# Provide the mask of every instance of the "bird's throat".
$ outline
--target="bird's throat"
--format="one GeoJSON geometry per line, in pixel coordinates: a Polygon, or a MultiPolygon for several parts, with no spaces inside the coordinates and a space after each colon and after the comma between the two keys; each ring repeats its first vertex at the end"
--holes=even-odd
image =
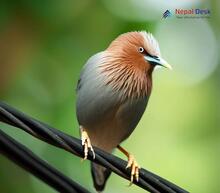
{"type": "Polygon", "coordinates": [[[140,98],[145,97],[150,95],[152,86],[152,77],[151,75],[152,71],[150,72],[143,72],[142,70],[133,68],[132,66],[127,65],[125,66],[112,63],[110,64],[106,64],[102,66],[101,67],[101,73],[103,73],[105,78],[104,83],[107,85],[111,86],[114,91],[119,92],[120,92],[123,99],[130,98],[140,98]]]}

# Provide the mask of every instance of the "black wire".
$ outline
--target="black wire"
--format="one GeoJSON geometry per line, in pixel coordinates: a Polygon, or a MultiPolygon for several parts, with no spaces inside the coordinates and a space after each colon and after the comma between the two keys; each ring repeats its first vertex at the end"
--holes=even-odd
{"type": "Polygon", "coordinates": [[[49,185],[58,191],[62,192],[71,193],[89,193],[89,192],[78,184],[62,174],[60,172],[38,157],[27,148],[26,147],[15,140],[2,131],[0,129],[0,152],[4,155],[9,159],[17,164],[37,177],[44,181],[49,185]]]}
{"type": "MultiPolygon", "coordinates": [[[[82,146],[80,140],[64,133],[30,117],[20,112],[15,109],[4,103],[0,102],[0,121],[11,125],[21,129],[38,138],[48,143],[66,150],[78,156],[83,157],[84,155],[82,146]]],[[[133,182],[137,185],[150,192],[155,193],[187,193],[187,191],[170,182],[169,181],[158,176],[144,169],[140,169],[140,177],[138,182],[133,182]]],[[[93,160],[93,156],[91,152],[89,152],[88,159],[99,164],[103,165],[122,177],[129,180],[130,178],[130,169],[126,169],[126,162],[123,160],[114,156],[103,151],[98,148],[94,147],[95,152],[97,157],[93,160]]]]}

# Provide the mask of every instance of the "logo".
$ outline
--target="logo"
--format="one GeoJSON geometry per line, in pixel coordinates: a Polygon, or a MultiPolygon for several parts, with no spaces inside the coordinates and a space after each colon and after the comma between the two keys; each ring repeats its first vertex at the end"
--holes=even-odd
{"type": "Polygon", "coordinates": [[[172,13],[168,10],[166,10],[163,14],[162,18],[164,18],[164,19],[172,16],[172,13]]]}
{"type": "Polygon", "coordinates": [[[211,14],[211,13],[210,9],[198,9],[200,8],[195,9],[191,8],[192,9],[176,9],[172,10],[172,12],[169,10],[167,10],[163,13],[162,18],[162,19],[171,18],[169,17],[173,16],[179,19],[184,18],[188,18],[186,19],[193,18],[210,18],[211,14]]]}
{"type": "Polygon", "coordinates": [[[196,8],[198,9],[175,9],[175,14],[176,18],[210,18],[211,12],[209,9],[200,9],[196,8]]]}

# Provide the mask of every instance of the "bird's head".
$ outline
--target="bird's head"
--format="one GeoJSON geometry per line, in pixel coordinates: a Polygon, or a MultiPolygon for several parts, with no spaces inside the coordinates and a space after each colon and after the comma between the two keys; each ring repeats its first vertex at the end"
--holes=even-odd
{"type": "Polygon", "coordinates": [[[105,76],[105,83],[112,86],[115,91],[121,91],[123,98],[137,98],[141,97],[149,96],[151,92],[152,82],[152,73],[155,66],[162,66],[171,69],[171,67],[161,56],[159,47],[158,43],[152,34],[141,31],[142,32],[130,32],[123,34],[119,36],[112,42],[104,53],[104,58],[101,65],[102,72],[105,76]]]}
{"type": "Polygon", "coordinates": [[[152,72],[155,66],[159,65],[167,68],[172,69],[170,65],[161,57],[159,46],[157,41],[153,36],[151,33],[148,33],[144,31],[140,31],[142,32],[129,32],[121,35],[116,38],[110,45],[107,49],[108,51],[112,52],[117,59],[120,60],[121,65],[127,65],[134,68],[137,68],[146,72],[152,72]]]}

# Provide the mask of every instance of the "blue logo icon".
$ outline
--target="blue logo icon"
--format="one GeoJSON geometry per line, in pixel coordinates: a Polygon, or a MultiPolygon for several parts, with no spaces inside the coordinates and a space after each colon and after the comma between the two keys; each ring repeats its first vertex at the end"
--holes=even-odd
{"type": "Polygon", "coordinates": [[[172,16],[172,13],[168,10],[167,10],[163,13],[163,17],[161,18],[165,18],[164,19],[172,16]]]}

